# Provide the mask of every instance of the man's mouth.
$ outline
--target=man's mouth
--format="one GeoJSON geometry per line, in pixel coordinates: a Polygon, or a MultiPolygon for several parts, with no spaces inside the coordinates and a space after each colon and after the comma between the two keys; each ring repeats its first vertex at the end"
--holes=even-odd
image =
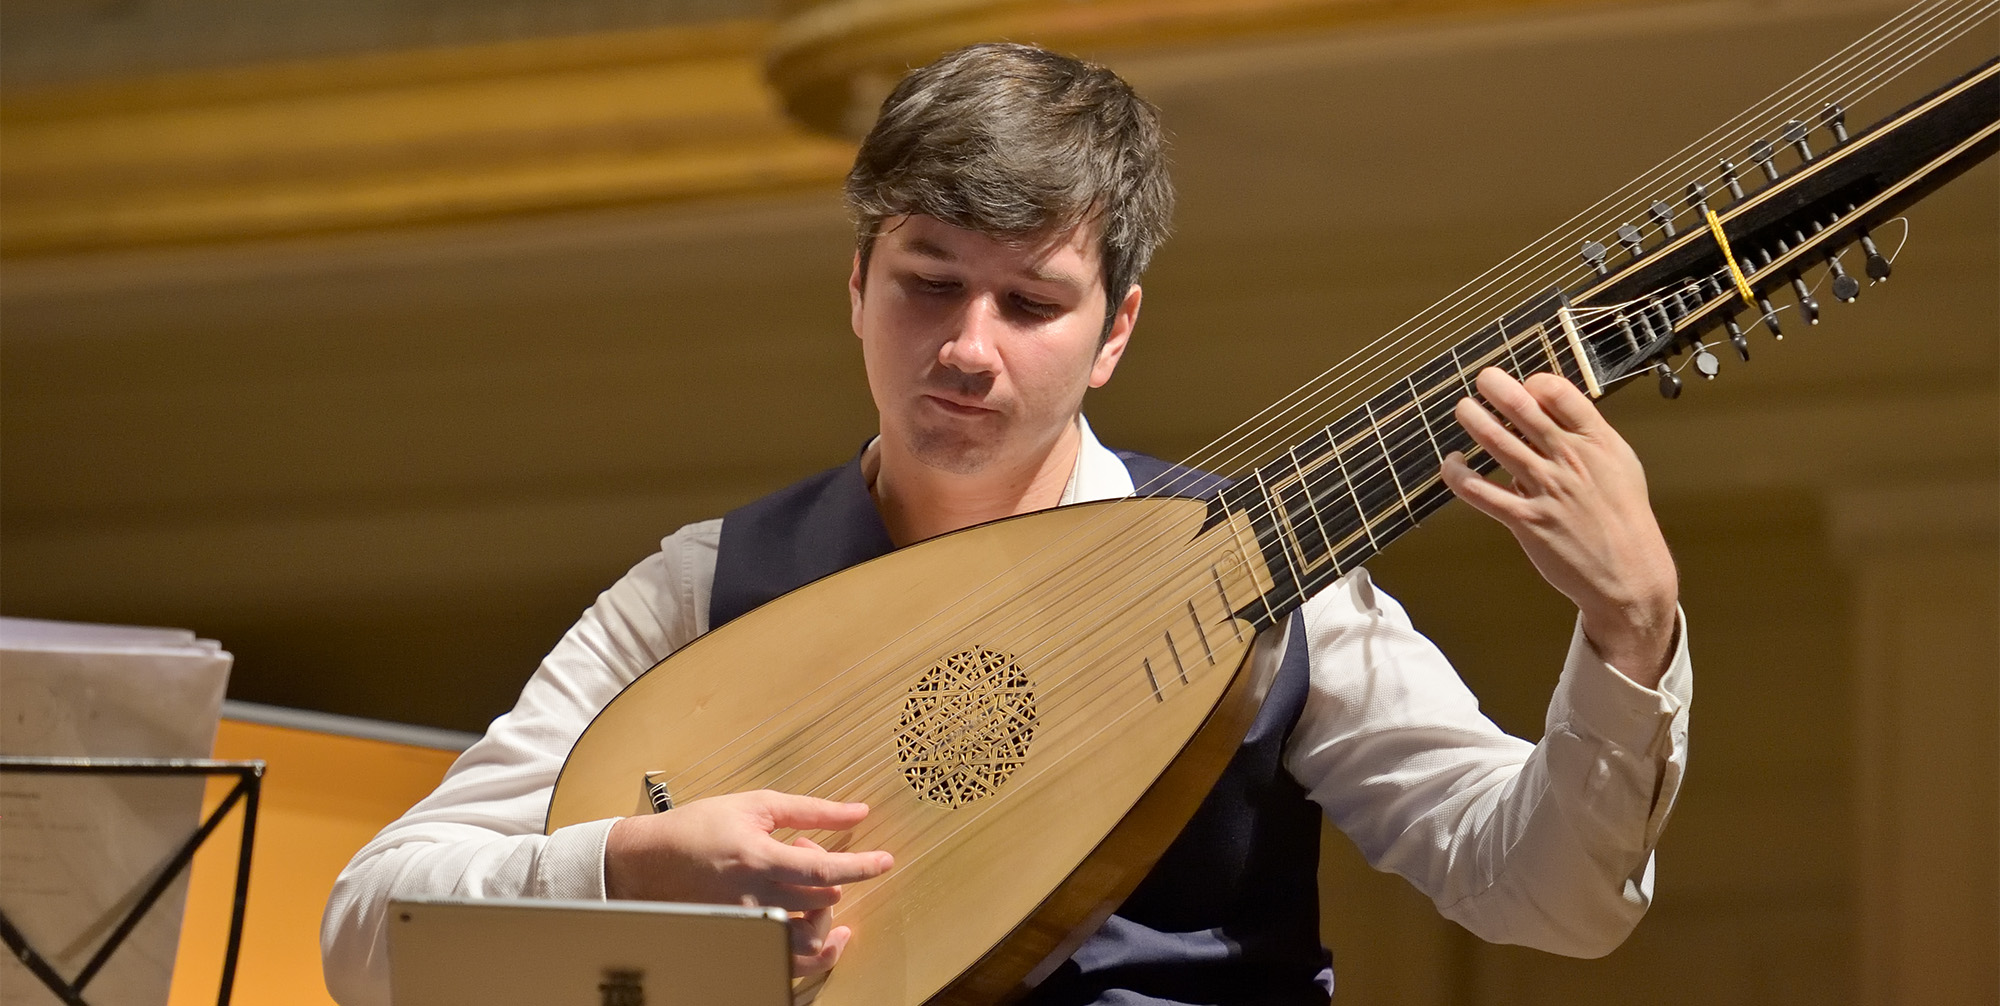
{"type": "Polygon", "coordinates": [[[922,396],[946,413],[970,416],[998,412],[994,409],[953,397],[931,393],[922,396]]]}

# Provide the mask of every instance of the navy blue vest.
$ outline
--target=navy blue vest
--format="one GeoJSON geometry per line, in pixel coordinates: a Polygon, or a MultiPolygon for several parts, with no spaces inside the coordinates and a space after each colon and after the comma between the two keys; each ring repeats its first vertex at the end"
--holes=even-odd
{"type": "MultiPolygon", "coordinates": [[[[1333,988],[1331,956],[1319,941],[1317,875],[1320,812],[1282,766],[1283,749],[1305,703],[1308,679],[1302,621],[1294,619],[1286,659],[1244,743],[1188,825],[1117,913],[1025,1001],[1034,1006],[1217,1004],[1240,1006],[1326,1006],[1333,988]]],[[[710,626],[718,626],[794,588],[890,551],[893,547],[865,484],[858,459],[727,513],[723,521],[710,607],[710,626]]],[[[1140,490],[1174,481],[1174,495],[1211,495],[1220,481],[1137,453],[1118,452],[1140,490]]]]}

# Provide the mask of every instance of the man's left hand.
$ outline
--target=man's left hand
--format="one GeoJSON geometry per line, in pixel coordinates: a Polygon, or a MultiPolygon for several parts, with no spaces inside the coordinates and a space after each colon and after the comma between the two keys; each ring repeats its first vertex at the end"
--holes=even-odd
{"type": "Polygon", "coordinates": [[[1543,577],[1579,607],[1584,631],[1601,658],[1644,687],[1656,687],[1669,662],[1675,641],[1678,588],[1674,564],[1649,503],[1642,466],[1634,452],[1579,389],[1551,372],[1534,374],[1523,383],[1492,367],[1477,375],[1477,388],[1493,410],[1468,396],[1457,403],[1455,418],[1474,440],[1509,473],[1510,486],[1483,478],[1455,451],[1443,459],[1442,478],[1457,496],[1507,526],[1543,577]]]}

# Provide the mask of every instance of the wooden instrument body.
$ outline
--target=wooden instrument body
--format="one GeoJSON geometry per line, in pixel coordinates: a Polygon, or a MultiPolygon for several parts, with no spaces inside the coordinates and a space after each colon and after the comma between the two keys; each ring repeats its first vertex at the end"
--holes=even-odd
{"type": "Polygon", "coordinates": [[[1215,507],[1198,500],[1148,498],[1046,511],[957,532],[875,560],[786,595],[704,637],[633,682],[584,732],[555,787],[548,827],[651,810],[642,780],[660,770],[677,801],[764,787],[872,803],[874,814],[847,838],[855,848],[889,848],[900,864],[887,878],[851,889],[843,911],[859,938],[818,992],[826,1006],[996,1002],[1045,972],[1134,885],[1176,835],[1234,752],[1269,683],[1240,673],[1254,644],[1249,621],[1234,616],[1262,598],[1267,623],[1351,570],[1451,499],[1436,466],[1454,450],[1483,472],[1496,465],[1451,418],[1480,368],[1502,367],[1519,379],[1544,366],[1601,396],[1634,374],[1657,368],[1669,397],[1681,384],[1664,362],[1754,303],[1771,318],[1764,296],[1799,279],[1942,183],[2000,149],[2000,56],[1782,176],[1766,162],[1770,185],[1688,222],[1614,270],[1602,264],[1576,288],[1550,287],[1476,330],[1222,492],[1215,507]]]}
{"type": "Polygon", "coordinates": [[[837,915],[858,934],[839,966],[814,992],[823,1006],[996,1001],[1047,973],[1131,891],[1189,818],[1246,733],[1269,681],[1243,672],[1256,637],[1237,612],[1271,585],[1249,530],[1238,518],[1204,526],[1210,505],[1192,499],[1146,498],[1066,507],[978,526],[902,549],[794,591],[705,635],[638,678],[604,709],[576,743],[554,790],[547,827],[652,811],[643,780],[663,777],[675,803],[761,787],[872,804],[869,820],[827,845],[892,851],[899,865],[881,880],[851,886],[837,915]]]}

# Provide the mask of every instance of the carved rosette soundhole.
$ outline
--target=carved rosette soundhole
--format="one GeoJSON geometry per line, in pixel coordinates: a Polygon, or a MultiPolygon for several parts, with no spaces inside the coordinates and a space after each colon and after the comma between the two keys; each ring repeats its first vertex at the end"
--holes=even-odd
{"type": "Polygon", "coordinates": [[[897,740],[897,755],[907,782],[922,800],[949,808],[958,808],[993,794],[1025,761],[1038,719],[1029,678],[1009,654],[976,647],[949,656],[932,666],[909,690],[904,701],[897,740]]]}

